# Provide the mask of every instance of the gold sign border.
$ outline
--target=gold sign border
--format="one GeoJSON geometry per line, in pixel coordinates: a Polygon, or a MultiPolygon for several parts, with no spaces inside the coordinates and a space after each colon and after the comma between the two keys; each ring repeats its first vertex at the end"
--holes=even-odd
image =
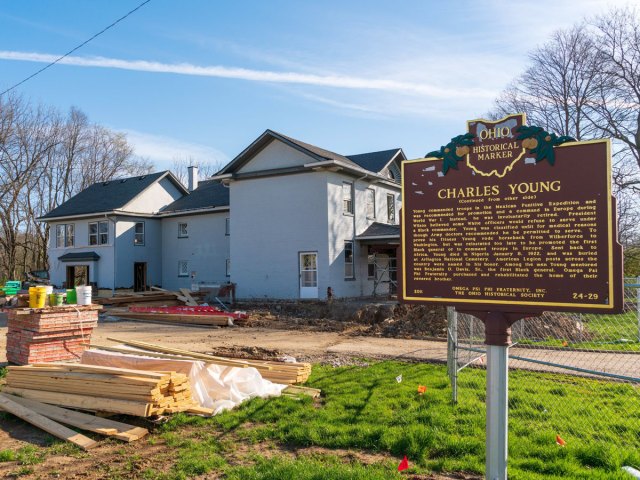
{"type": "MultiPolygon", "coordinates": [[[[478,168],[470,163],[470,154],[466,154],[466,165],[479,175],[487,177],[494,175],[499,178],[503,178],[506,174],[512,170],[517,161],[521,159],[526,152],[526,148],[522,147],[522,150],[518,156],[511,163],[504,167],[503,173],[499,174],[497,169],[492,170],[488,173],[478,170],[478,168]]],[[[526,125],[526,114],[523,113],[519,114],[511,114],[494,121],[483,119],[467,120],[467,132],[470,132],[470,124],[476,122],[482,122],[482,123],[495,125],[511,117],[521,117],[521,121],[522,125],[526,125]]]]}
{"type": "MultiPolygon", "coordinates": [[[[618,307],[614,304],[615,298],[613,288],[613,236],[612,213],[611,168],[611,143],[609,139],[594,140],[566,143],[554,148],[561,148],[591,144],[606,143],[607,181],[607,218],[609,274],[609,303],[604,305],[594,304],[545,302],[493,300],[469,299],[460,299],[444,297],[411,297],[407,296],[406,242],[407,238],[406,229],[408,224],[406,216],[407,212],[405,200],[405,165],[423,162],[442,161],[442,159],[433,157],[402,161],[402,188],[401,192],[402,198],[402,259],[403,263],[402,274],[402,281],[403,299],[412,301],[458,304],[482,304],[519,305],[539,307],[570,307],[594,309],[612,309],[618,307]]],[[[455,174],[454,171],[448,174],[455,174]]]]}

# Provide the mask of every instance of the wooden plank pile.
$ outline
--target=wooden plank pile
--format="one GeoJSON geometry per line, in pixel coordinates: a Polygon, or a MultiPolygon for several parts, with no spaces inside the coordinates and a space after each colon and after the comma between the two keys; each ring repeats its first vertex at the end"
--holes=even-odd
{"type": "Polygon", "coordinates": [[[174,372],[156,372],[77,364],[68,364],[57,363],[26,366],[7,367],[6,384],[2,391],[11,394],[53,405],[95,411],[101,411],[145,417],[183,411],[192,411],[196,413],[205,413],[192,398],[190,383],[186,375],[174,372]]]}
{"type": "Polygon", "coordinates": [[[84,350],[88,347],[93,329],[97,326],[98,312],[102,307],[98,305],[70,305],[35,309],[27,308],[16,308],[8,310],[7,353],[7,360],[12,363],[22,365],[40,362],[52,362],[68,360],[77,360],[84,350]]]}
{"type": "MultiPolygon", "coordinates": [[[[299,384],[307,381],[311,373],[311,363],[288,363],[277,361],[272,361],[249,359],[222,357],[162,346],[139,341],[125,340],[109,338],[109,340],[153,353],[147,355],[162,358],[175,358],[200,360],[210,363],[243,368],[248,367],[256,368],[264,378],[273,382],[283,384],[299,384]]],[[[110,347],[105,348],[124,353],[140,354],[138,352],[110,347]]]]}
{"type": "MultiPolygon", "coordinates": [[[[153,286],[151,291],[127,293],[128,294],[116,294],[115,296],[107,298],[94,298],[93,302],[99,304],[117,306],[125,306],[130,304],[154,306],[155,305],[178,305],[191,304],[195,301],[197,306],[197,299],[206,294],[202,292],[191,292],[189,296],[185,296],[183,292],[178,292],[161,289],[153,286]]],[[[183,289],[187,292],[189,290],[183,289]]]]}
{"type": "Polygon", "coordinates": [[[97,446],[96,442],[60,424],[68,425],[84,430],[130,442],[140,439],[149,434],[147,429],[88,414],[51,405],[5,393],[0,393],[0,409],[8,412],[57,437],[71,442],[86,450],[97,446]]]}

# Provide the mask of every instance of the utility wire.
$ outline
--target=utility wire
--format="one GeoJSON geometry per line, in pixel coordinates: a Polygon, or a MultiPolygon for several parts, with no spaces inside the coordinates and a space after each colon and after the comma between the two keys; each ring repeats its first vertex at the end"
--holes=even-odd
{"type": "Polygon", "coordinates": [[[29,76],[18,83],[0,93],[0,97],[11,91],[59,62],[93,40],[113,27],[151,1],[152,0],[146,0],[130,11],[91,37],[74,48],[29,76]]]}

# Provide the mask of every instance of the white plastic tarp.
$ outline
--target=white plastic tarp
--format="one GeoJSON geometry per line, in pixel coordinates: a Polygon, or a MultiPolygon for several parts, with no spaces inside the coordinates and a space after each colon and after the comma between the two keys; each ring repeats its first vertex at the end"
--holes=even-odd
{"type": "Polygon", "coordinates": [[[201,406],[213,409],[215,415],[224,410],[233,408],[249,398],[279,396],[286,385],[276,384],[268,380],[263,379],[258,370],[251,367],[242,368],[225,366],[194,360],[183,360],[152,358],[135,355],[135,350],[130,354],[126,354],[97,350],[86,350],[81,357],[81,363],[85,364],[152,371],[173,371],[188,375],[191,383],[193,397],[201,406]]]}

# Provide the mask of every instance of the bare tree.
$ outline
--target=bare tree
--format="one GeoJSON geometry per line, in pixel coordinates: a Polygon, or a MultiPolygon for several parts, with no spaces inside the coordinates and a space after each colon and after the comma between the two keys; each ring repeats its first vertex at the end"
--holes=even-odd
{"type": "Polygon", "coordinates": [[[613,9],[607,14],[598,17],[591,23],[595,31],[594,42],[602,73],[597,92],[589,104],[588,117],[592,124],[602,136],[610,137],[618,141],[622,150],[626,150],[635,161],[636,165],[640,166],[640,17],[637,11],[628,7],[623,9],[613,9]]]}
{"type": "Polygon", "coordinates": [[[580,139],[593,137],[595,128],[585,115],[585,109],[598,90],[599,73],[598,68],[599,59],[594,46],[594,42],[585,26],[581,24],[569,30],[561,30],[554,33],[550,41],[535,50],[529,55],[530,65],[524,73],[511,83],[496,101],[492,117],[498,117],[517,112],[525,113],[529,124],[540,126],[551,132],[580,139]]]}
{"type": "Polygon", "coordinates": [[[201,179],[205,179],[216,174],[224,166],[219,162],[214,162],[198,161],[191,157],[186,157],[182,158],[174,158],[173,161],[172,172],[185,186],[188,181],[188,166],[194,166],[198,167],[198,174],[201,179]]]}
{"type": "Polygon", "coordinates": [[[132,147],[127,143],[125,136],[89,122],[86,116],[74,107],[66,117],[54,109],[32,104],[16,94],[0,98],[0,277],[18,278],[21,273],[29,268],[47,268],[48,225],[38,222],[38,218],[59,205],[92,183],[111,179],[117,176],[133,176],[150,172],[153,166],[149,162],[134,155],[132,147]]]}

